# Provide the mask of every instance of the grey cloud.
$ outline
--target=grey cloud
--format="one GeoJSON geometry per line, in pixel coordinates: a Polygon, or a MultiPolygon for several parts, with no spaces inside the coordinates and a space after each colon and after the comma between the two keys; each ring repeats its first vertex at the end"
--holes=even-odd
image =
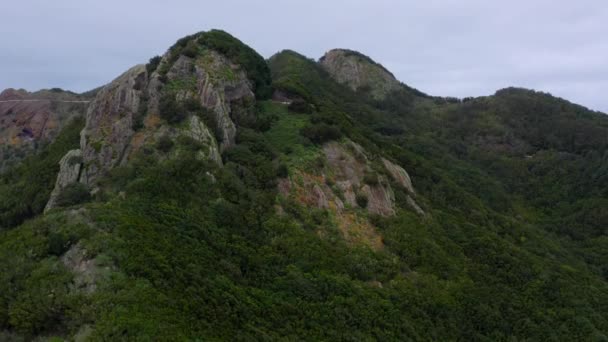
{"type": "Polygon", "coordinates": [[[483,0],[332,0],[263,0],[224,0],[220,1],[180,0],[170,2],[158,0],[104,0],[25,0],[1,5],[0,38],[0,88],[15,87],[34,89],[54,86],[82,91],[104,84],[132,65],[144,62],[153,55],[160,54],[179,37],[201,30],[220,28],[232,33],[267,57],[287,47],[316,59],[333,47],[345,47],[361,51],[386,66],[403,82],[431,94],[457,97],[487,95],[503,87],[514,85],[542,90],[598,110],[608,111],[608,98],[605,94],[608,81],[608,3],[603,0],[584,0],[561,2],[547,0],[498,2],[483,0]]]}

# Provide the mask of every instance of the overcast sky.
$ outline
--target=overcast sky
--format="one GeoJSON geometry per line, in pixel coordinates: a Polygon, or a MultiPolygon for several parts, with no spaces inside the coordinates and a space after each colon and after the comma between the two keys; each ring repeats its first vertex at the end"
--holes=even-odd
{"type": "Polygon", "coordinates": [[[24,0],[14,1],[0,0],[0,89],[11,87],[33,90],[52,87],[83,91],[105,84],[133,65],[145,62],[153,55],[161,54],[180,37],[203,30],[221,28],[233,34],[267,57],[282,49],[292,49],[317,60],[328,49],[339,47],[354,49],[368,55],[391,70],[400,81],[433,95],[458,97],[488,95],[505,86],[519,86],[545,91],[597,110],[608,112],[608,0],[578,0],[574,1],[534,0],[491,1],[485,0],[292,0],[24,0]]]}

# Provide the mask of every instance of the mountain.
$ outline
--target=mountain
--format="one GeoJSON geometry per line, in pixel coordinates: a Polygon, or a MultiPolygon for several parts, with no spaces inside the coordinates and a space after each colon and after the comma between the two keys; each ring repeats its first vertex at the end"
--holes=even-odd
{"type": "Polygon", "coordinates": [[[129,70],[95,92],[83,118],[70,121],[51,141],[0,175],[0,340],[424,340],[525,340],[608,340],[608,116],[544,93],[514,88],[500,90],[493,96],[459,99],[430,96],[398,81],[387,69],[359,52],[337,49],[316,61],[286,49],[267,60],[227,32],[212,30],[181,38],[167,52],[129,70]]]}
{"type": "Polygon", "coordinates": [[[18,161],[34,150],[41,144],[48,143],[56,137],[66,124],[76,117],[83,116],[91,96],[76,94],[56,88],[48,90],[42,90],[34,93],[30,93],[24,90],[6,89],[0,93],[0,170],[18,161]]]}

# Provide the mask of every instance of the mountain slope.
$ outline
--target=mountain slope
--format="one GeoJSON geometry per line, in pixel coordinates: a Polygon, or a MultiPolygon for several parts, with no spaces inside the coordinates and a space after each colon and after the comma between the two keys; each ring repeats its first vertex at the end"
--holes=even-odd
{"type": "MultiPolygon", "coordinates": [[[[384,76],[391,74],[359,53],[336,50],[337,59],[345,58],[348,68],[328,67],[328,57],[318,63],[292,51],[281,51],[266,62],[254,51],[223,31],[212,31],[181,38],[165,55],[129,71],[99,91],[88,111],[79,146],[63,147],[64,156],[47,213],[25,222],[1,223],[0,242],[0,338],[60,337],[93,340],[281,340],[604,340],[608,333],[608,288],[605,189],[607,118],[549,95],[516,89],[501,90],[494,96],[460,101],[428,96],[384,76]],[[352,70],[357,70],[357,85],[352,87],[352,70]]],[[[15,171],[2,184],[26,181],[15,171]]],[[[0,192],[7,211],[18,207],[0,192]]],[[[24,163],[21,167],[30,172],[39,165],[24,163]]]]}

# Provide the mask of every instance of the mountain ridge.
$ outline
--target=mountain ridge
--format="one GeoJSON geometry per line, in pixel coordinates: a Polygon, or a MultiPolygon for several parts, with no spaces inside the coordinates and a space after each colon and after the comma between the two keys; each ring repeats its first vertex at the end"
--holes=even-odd
{"type": "Polygon", "coordinates": [[[66,126],[54,141],[0,176],[0,339],[167,340],[276,340],[280,339],[331,340],[604,340],[608,335],[608,239],[608,117],[546,94],[512,88],[500,90],[493,96],[462,99],[431,97],[403,84],[366,56],[341,49],[319,62],[287,49],[267,59],[224,31],[214,30],[180,38],[166,53],[134,67],[97,91],[84,116],[66,126]]]}

